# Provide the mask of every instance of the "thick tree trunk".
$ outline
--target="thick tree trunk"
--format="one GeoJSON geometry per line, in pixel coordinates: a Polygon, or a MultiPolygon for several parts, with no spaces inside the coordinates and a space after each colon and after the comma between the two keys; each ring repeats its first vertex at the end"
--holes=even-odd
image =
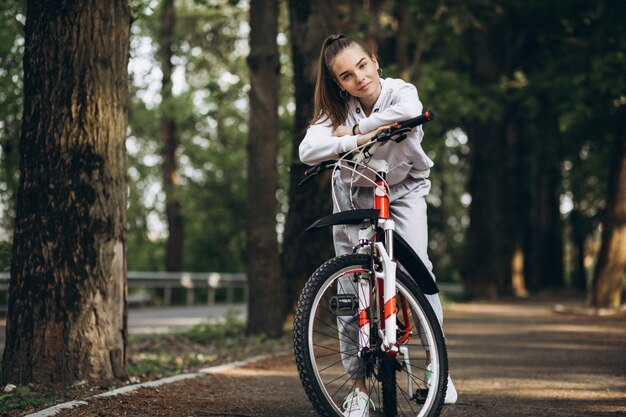
{"type": "MultiPolygon", "coordinates": [[[[560,206],[559,189],[561,181],[560,165],[561,157],[558,146],[559,142],[559,134],[556,116],[548,112],[542,116],[544,121],[537,120],[537,128],[534,140],[536,152],[539,156],[530,176],[533,180],[533,198],[530,230],[532,243],[530,257],[531,265],[529,265],[528,287],[532,292],[547,288],[562,288],[564,284],[563,261],[563,245],[560,212],[560,206]]],[[[543,102],[550,102],[547,96],[543,102]]]]}
{"type": "Polygon", "coordinates": [[[181,271],[183,267],[183,257],[184,225],[178,187],[178,162],[176,153],[179,145],[179,141],[176,122],[174,118],[175,111],[172,101],[172,79],[173,65],[172,61],[176,18],[174,0],[163,0],[160,20],[161,24],[159,36],[161,66],[163,75],[161,94],[162,98],[161,111],[161,133],[163,145],[163,183],[166,200],[166,216],[168,227],[168,236],[166,244],[165,267],[167,271],[181,271]]]}
{"type": "Polygon", "coordinates": [[[282,256],[283,278],[288,293],[286,312],[291,312],[307,279],[323,261],[331,258],[334,254],[332,239],[329,231],[305,235],[304,230],[317,219],[331,213],[332,207],[329,178],[324,176],[301,188],[297,186],[307,168],[299,162],[298,147],[306,131],[309,121],[313,115],[313,103],[315,80],[319,54],[323,39],[329,34],[337,32],[337,2],[328,1],[289,0],[290,24],[296,107],[289,195],[290,207],[286,222],[282,256]]]}
{"type": "Polygon", "coordinates": [[[506,222],[506,242],[511,264],[511,276],[510,283],[505,280],[502,284],[501,291],[507,291],[509,286],[515,296],[524,297],[528,295],[526,287],[526,278],[524,246],[525,239],[524,230],[528,216],[528,193],[527,174],[523,167],[523,157],[526,153],[524,144],[520,137],[520,130],[519,126],[524,123],[518,120],[519,115],[517,111],[518,105],[509,105],[508,112],[509,118],[506,129],[506,174],[507,182],[505,191],[506,195],[506,207],[503,216],[506,222]]]}
{"type": "Polygon", "coordinates": [[[21,164],[12,262],[6,344],[3,358],[2,377],[4,382],[25,385],[30,382],[45,384],[57,383],[66,384],[85,379],[102,381],[126,376],[126,218],[125,141],[127,121],[127,69],[129,45],[130,16],[127,0],[73,2],[43,1],[28,1],[25,32],[24,81],[24,117],[20,144],[21,164]]]}
{"type": "Polygon", "coordinates": [[[505,210],[506,198],[505,190],[506,186],[502,157],[503,153],[503,133],[498,121],[494,120],[491,125],[487,124],[474,127],[467,132],[471,147],[471,171],[469,181],[469,189],[472,199],[470,210],[471,221],[467,237],[467,251],[465,269],[465,279],[469,294],[475,298],[496,298],[502,294],[511,274],[512,251],[508,250],[511,244],[505,232],[506,228],[505,210]]]}
{"type": "MultiPolygon", "coordinates": [[[[507,115],[505,110],[501,113],[494,112],[488,120],[482,120],[479,116],[471,124],[468,133],[471,148],[470,161],[470,172],[468,188],[472,198],[470,209],[470,225],[467,235],[467,250],[465,260],[465,279],[470,296],[477,298],[496,298],[509,290],[511,286],[511,275],[515,245],[515,238],[511,236],[511,183],[508,153],[509,147],[515,145],[515,138],[506,121],[507,115]]],[[[507,105],[505,98],[493,88],[501,79],[502,73],[493,34],[482,28],[474,39],[475,56],[474,81],[489,97],[491,101],[500,103],[503,108],[507,105]]]]}
{"type": "Polygon", "coordinates": [[[280,259],[276,228],[278,174],[277,170],[278,136],[279,121],[278,117],[279,79],[280,66],[278,48],[276,41],[278,26],[278,0],[252,0],[250,4],[250,54],[248,58],[251,80],[248,154],[247,213],[247,241],[246,252],[249,283],[248,319],[247,334],[265,333],[270,336],[278,336],[282,334],[284,321],[282,297],[286,292],[281,284],[280,259]]]}
{"type": "MultiPolygon", "coordinates": [[[[591,306],[602,308],[618,308],[621,303],[622,283],[626,269],[626,134],[623,129],[618,137],[611,167],[608,190],[607,195],[601,247],[596,267],[591,291],[589,295],[589,302],[591,306]]],[[[622,113],[622,122],[625,120],[622,113]]]]}

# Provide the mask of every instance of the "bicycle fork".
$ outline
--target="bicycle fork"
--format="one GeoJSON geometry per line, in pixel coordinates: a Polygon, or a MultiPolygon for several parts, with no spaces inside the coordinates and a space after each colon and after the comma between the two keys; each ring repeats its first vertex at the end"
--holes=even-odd
{"type": "MultiPolygon", "coordinates": [[[[375,285],[378,287],[376,292],[379,296],[379,300],[381,327],[378,331],[378,336],[382,339],[381,348],[384,352],[398,353],[397,340],[397,313],[396,290],[396,263],[392,259],[385,245],[381,242],[375,242],[374,246],[380,258],[382,266],[382,271],[375,271],[375,285]]],[[[371,332],[371,301],[372,293],[370,279],[362,279],[359,281],[358,296],[358,303],[359,309],[358,314],[359,328],[359,356],[362,356],[363,352],[370,350],[371,332]]]]}
{"type": "MultiPolygon", "coordinates": [[[[398,352],[397,339],[396,263],[394,259],[393,239],[395,227],[395,223],[389,216],[389,194],[384,181],[379,181],[375,189],[375,208],[379,209],[380,215],[377,227],[383,231],[385,238],[385,243],[379,242],[374,242],[374,253],[379,257],[382,268],[381,272],[375,270],[374,285],[376,285],[376,292],[379,296],[378,302],[379,308],[380,325],[378,336],[382,339],[381,350],[394,354],[398,352]]],[[[359,325],[360,329],[359,346],[359,356],[370,349],[371,298],[372,294],[370,281],[366,279],[361,279],[359,289],[359,325]]],[[[358,238],[361,243],[375,241],[376,229],[372,228],[362,229],[358,238]]],[[[363,244],[361,248],[370,246],[363,244]]]]}
{"type": "Polygon", "coordinates": [[[386,352],[392,351],[397,352],[398,350],[396,344],[397,340],[396,317],[397,313],[396,292],[396,264],[389,255],[380,241],[375,244],[380,255],[383,267],[383,272],[377,272],[377,282],[382,284],[382,307],[381,312],[383,315],[380,320],[384,323],[383,328],[379,330],[379,335],[382,339],[381,349],[386,352]]]}

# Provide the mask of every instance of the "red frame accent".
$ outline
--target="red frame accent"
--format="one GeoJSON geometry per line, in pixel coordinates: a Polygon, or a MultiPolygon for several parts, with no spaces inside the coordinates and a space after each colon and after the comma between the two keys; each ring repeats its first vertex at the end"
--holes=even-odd
{"type": "Polygon", "coordinates": [[[404,316],[406,321],[404,334],[398,339],[396,345],[399,346],[405,343],[410,337],[410,332],[412,325],[410,319],[410,311],[404,295],[398,294],[399,299],[400,297],[400,302],[404,316]]]}
{"type": "Polygon", "coordinates": [[[397,313],[396,298],[396,296],[394,296],[385,303],[384,310],[384,318],[385,320],[389,318],[392,314],[397,313]]]}
{"type": "Polygon", "coordinates": [[[360,311],[359,316],[359,327],[363,327],[369,324],[371,320],[370,317],[370,308],[366,308],[368,309],[362,310],[360,311]]]}
{"type": "Polygon", "coordinates": [[[389,191],[384,181],[376,181],[375,183],[376,185],[374,189],[374,209],[379,210],[379,219],[389,219],[389,196],[388,198],[389,191]]]}

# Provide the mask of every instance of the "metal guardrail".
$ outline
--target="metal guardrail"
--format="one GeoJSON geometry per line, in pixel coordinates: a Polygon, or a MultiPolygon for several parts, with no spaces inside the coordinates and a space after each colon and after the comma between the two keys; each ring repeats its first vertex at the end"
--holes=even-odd
{"type": "MultiPolygon", "coordinates": [[[[193,304],[194,296],[193,290],[197,288],[208,289],[207,302],[210,306],[216,303],[216,289],[226,289],[226,302],[233,302],[235,289],[244,289],[244,299],[247,299],[247,276],[243,273],[219,273],[215,272],[207,273],[175,272],[160,272],[128,271],[128,288],[141,290],[136,294],[129,294],[128,299],[129,303],[141,304],[149,302],[149,296],[145,293],[145,289],[164,289],[164,303],[167,305],[171,304],[172,290],[176,288],[187,289],[187,304],[193,304]]],[[[8,292],[10,273],[0,272],[0,292],[8,292]]]]}
{"type": "MultiPolygon", "coordinates": [[[[208,288],[207,305],[214,305],[216,301],[216,289],[226,289],[226,301],[231,303],[234,299],[234,289],[243,289],[244,300],[247,300],[248,291],[247,276],[243,273],[222,273],[160,272],[128,271],[128,289],[139,289],[138,292],[129,294],[128,299],[129,304],[148,304],[151,300],[145,289],[164,289],[164,304],[171,305],[173,288],[187,288],[187,297],[186,301],[188,305],[194,304],[194,288],[208,288]]],[[[451,283],[437,283],[443,293],[458,294],[462,293],[464,289],[463,284],[451,283]]],[[[8,292],[10,274],[0,272],[0,292],[8,292]]]]}

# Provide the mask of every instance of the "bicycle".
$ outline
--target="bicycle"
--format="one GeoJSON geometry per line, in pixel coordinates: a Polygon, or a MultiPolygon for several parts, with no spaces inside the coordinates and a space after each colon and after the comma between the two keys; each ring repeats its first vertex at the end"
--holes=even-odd
{"type": "Polygon", "coordinates": [[[327,169],[348,169],[355,176],[365,177],[363,168],[374,174],[373,208],[344,211],[327,216],[313,223],[306,231],[316,231],[331,226],[347,224],[361,224],[358,243],[351,254],[338,256],[322,264],[308,280],[300,296],[294,320],[294,352],[301,381],[312,404],[320,415],[331,417],[343,416],[344,398],[354,390],[357,377],[365,379],[371,404],[370,415],[431,417],[439,415],[445,398],[448,372],[447,354],[443,333],[435,314],[424,294],[436,294],[438,289],[428,270],[418,256],[396,231],[389,210],[389,187],[385,179],[388,169],[386,161],[371,158],[382,142],[403,140],[410,130],[434,118],[430,111],[420,116],[395,125],[379,133],[372,141],[335,161],[326,161],[306,171],[300,186],[327,169]],[[358,370],[346,370],[345,361],[357,361],[358,370]]]}

